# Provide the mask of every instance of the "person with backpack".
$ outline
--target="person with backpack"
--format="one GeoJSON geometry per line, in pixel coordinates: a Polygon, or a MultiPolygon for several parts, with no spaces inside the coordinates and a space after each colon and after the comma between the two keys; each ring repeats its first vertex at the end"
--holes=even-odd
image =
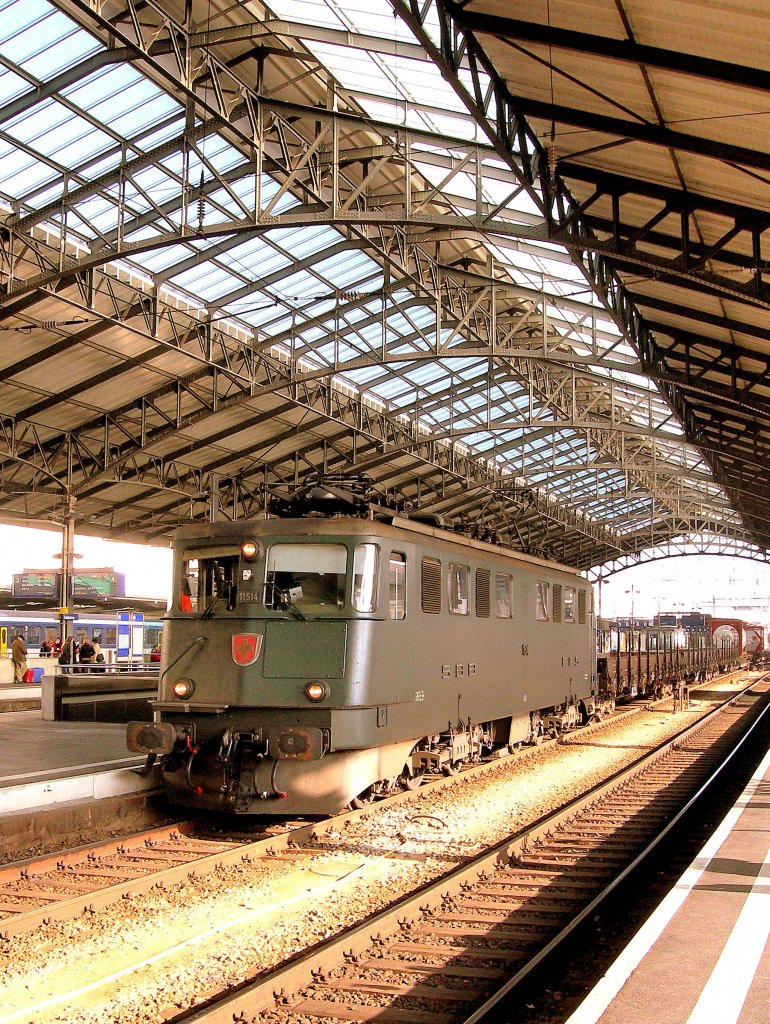
{"type": "Polygon", "coordinates": [[[94,657],[92,661],[95,667],[93,670],[104,671],[105,659],[99,640],[95,638],[92,642],[94,650],[94,657]]]}
{"type": "Polygon", "coordinates": [[[95,648],[87,636],[86,635],[80,647],[79,661],[81,665],[90,665],[94,662],[96,654],[95,648]]]}
{"type": "Polygon", "coordinates": [[[72,672],[77,662],[78,646],[73,636],[70,635],[65,638],[58,660],[59,664],[69,668],[72,672]]]}

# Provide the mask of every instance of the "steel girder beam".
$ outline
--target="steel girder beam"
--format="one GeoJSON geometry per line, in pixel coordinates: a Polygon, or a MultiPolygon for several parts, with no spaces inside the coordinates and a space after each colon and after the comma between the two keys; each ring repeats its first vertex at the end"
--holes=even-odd
{"type": "MultiPolygon", "coordinates": [[[[410,456],[451,479],[463,490],[471,486],[490,486],[501,474],[474,456],[462,455],[456,446],[414,436],[413,426],[397,415],[386,415],[362,402],[335,391],[328,382],[291,382],[289,373],[280,386],[274,378],[268,389],[289,395],[292,407],[319,409],[325,418],[355,429],[356,433],[392,451],[409,450],[410,456]]],[[[198,493],[202,488],[200,471],[176,460],[141,454],[141,447],[128,441],[128,452],[113,453],[120,446],[108,440],[115,413],[103,417],[100,431],[84,430],[79,432],[76,441],[71,434],[42,446],[50,459],[67,463],[70,479],[68,493],[77,498],[84,497],[96,482],[136,482],[141,486],[146,483],[153,489],[168,488],[185,493],[198,493]]],[[[543,497],[543,502],[549,516],[574,529],[586,529],[583,519],[543,497]]],[[[13,421],[4,421],[7,441],[4,454],[8,459],[21,460],[18,449],[25,444],[26,436],[20,437],[13,421]]],[[[158,405],[143,397],[139,416],[131,428],[141,436],[149,435],[147,419],[151,413],[157,423],[158,405]]],[[[598,524],[590,524],[589,535],[601,539],[604,532],[598,524]]],[[[176,424],[170,425],[162,418],[159,430],[164,437],[169,429],[176,433],[176,424]]],[[[121,440],[131,436],[124,422],[116,431],[121,440]]],[[[239,458],[238,453],[221,459],[218,467],[239,458]]],[[[200,446],[207,446],[209,439],[203,438],[200,446]]],[[[208,416],[210,409],[206,405],[204,415],[208,416]]]]}
{"type": "MultiPolygon", "coordinates": [[[[161,414],[160,433],[149,429],[150,417],[161,409],[164,396],[167,402],[169,392],[173,387],[176,393],[173,405],[181,416],[182,398],[194,395],[200,401],[202,384],[208,391],[210,371],[211,373],[209,397],[201,404],[201,416],[208,416],[219,408],[224,408],[226,403],[218,397],[217,371],[232,385],[237,378],[237,369],[241,364],[234,362],[232,352],[228,363],[208,365],[202,342],[212,343],[212,338],[203,339],[196,333],[199,326],[194,320],[178,323],[172,332],[175,338],[194,337],[198,350],[196,358],[207,365],[199,373],[197,383],[194,378],[176,382],[165,389],[165,394],[155,393],[143,399],[139,412],[133,403],[126,412],[133,425],[128,430],[120,424],[121,410],[114,411],[101,426],[107,440],[107,448],[119,453],[118,462],[125,462],[133,457],[126,453],[127,439],[134,435],[142,441],[135,448],[148,447],[163,437],[170,430],[179,429],[177,422],[167,414],[161,414]],[[110,438],[110,434],[118,436],[117,443],[110,438]]],[[[558,383],[535,367],[540,377],[534,381],[537,392],[543,396],[551,418],[557,414],[553,396],[575,395],[576,387],[575,380],[565,389],[564,380],[558,383]]],[[[571,412],[569,421],[562,419],[554,425],[566,427],[575,426],[579,429],[593,425],[598,429],[606,425],[597,419],[586,419],[587,409],[576,408],[571,412]]],[[[113,290],[109,294],[113,312],[144,312],[141,295],[129,303],[124,300],[118,303],[113,290]]],[[[523,381],[531,391],[533,383],[531,361],[522,360],[519,369],[519,384],[523,381]],[[530,370],[529,378],[523,376],[530,370]]],[[[156,307],[153,324],[164,323],[167,315],[181,321],[178,311],[161,311],[157,305],[157,296],[155,296],[156,307]]],[[[543,414],[539,410],[534,417],[531,413],[523,422],[530,425],[543,421],[543,414]]],[[[150,350],[151,354],[158,353],[157,339],[149,335],[147,343],[155,343],[155,348],[150,350]]],[[[326,373],[344,371],[345,364],[336,364],[326,373]]],[[[184,417],[184,422],[189,424],[195,420],[188,411],[184,417]]],[[[84,426],[83,430],[86,434],[93,428],[93,424],[84,426]]],[[[244,396],[253,397],[253,392],[249,391],[241,394],[240,401],[244,396]]],[[[117,462],[113,462],[112,468],[106,472],[117,472],[117,462]]],[[[215,349],[224,340],[217,336],[215,340],[215,349]]],[[[649,402],[649,396],[640,392],[640,397],[649,402]]],[[[616,415],[613,421],[616,427],[621,423],[616,415]]],[[[639,425],[627,428],[639,433],[639,425]]],[[[295,365],[294,371],[298,377],[303,376],[295,365]]],[[[382,359],[380,354],[373,358],[379,364],[382,359]]],[[[651,421],[650,433],[658,428],[651,421]]],[[[410,413],[417,416],[417,409],[410,408],[410,413]]],[[[147,323],[140,332],[146,335],[147,323]]],[[[365,359],[355,365],[365,365],[365,359]]],[[[451,350],[443,354],[452,355],[451,350]]],[[[516,420],[510,425],[518,425],[516,420]]]]}
{"type": "Polygon", "coordinates": [[[667,543],[651,548],[643,548],[636,552],[628,553],[593,566],[586,574],[588,579],[595,583],[603,581],[620,572],[632,567],[671,557],[707,554],[743,558],[765,564],[770,562],[767,551],[763,551],[751,543],[741,539],[716,533],[693,534],[673,537],[667,543]]]}
{"type": "MultiPolygon", "coordinates": [[[[242,135],[241,144],[245,150],[252,151],[255,129],[260,135],[256,165],[262,171],[286,174],[280,160],[270,158],[270,153],[283,154],[310,149],[309,155],[299,162],[301,173],[292,175],[290,186],[300,191],[311,203],[320,204],[319,216],[324,217],[323,209],[346,211],[356,194],[361,195],[361,183],[346,179],[343,170],[346,154],[339,152],[339,142],[329,141],[338,138],[344,124],[349,132],[360,126],[360,117],[344,111],[331,112],[320,109],[280,103],[250,91],[247,86],[207,51],[205,63],[212,78],[217,73],[228,78],[227,86],[212,87],[206,75],[200,84],[193,80],[186,86],[189,97],[210,114],[211,124],[192,126],[185,132],[184,150],[195,157],[194,177],[205,164],[205,155],[195,148],[215,124],[220,130],[224,124],[242,135]],[[314,121],[322,127],[317,138],[310,144],[291,126],[291,119],[298,116],[314,121]],[[322,196],[321,182],[325,174],[330,152],[338,152],[341,160],[336,170],[332,167],[332,197],[322,196]],[[241,132],[237,125],[243,120],[249,132],[241,132]],[[265,120],[268,116],[273,123],[265,134],[265,120]],[[224,94],[234,97],[231,103],[224,103],[224,94]],[[239,101],[242,96],[248,96],[248,103],[239,101]]],[[[118,205],[119,228],[116,236],[103,238],[102,260],[145,250],[123,240],[144,221],[132,216],[107,189],[118,182],[136,185],[136,175],[151,164],[160,167],[165,156],[176,155],[180,148],[166,145],[122,165],[114,171],[100,176],[91,188],[118,205]]],[[[126,37],[124,43],[150,69],[168,77],[169,69],[161,66],[152,48],[158,49],[158,36],[168,35],[170,40],[165,48],[179,73],[191,66],[192,56],[203,44],[201,34],[192,35],[166,17],[152,34],[152,45],[126,37]]],[[[182,236],[196,237],[196,230],[204,237],[211,235],[205,224],[196,225],[194,211],[200,199],[212,193],[212,180],[218,177],[209,164],[204,181],[186,180],[184,167],[177,183],[183,199],[182,236]]],[[[379,131],[382,136],[381,151],[374,163],[386,158],[391,168],[396,161],[402,162],[406,153],[425,135],[366,120],[367,131],[379,131]]],[[[592,249],[612,253],[613,245],[593,236],[590,230],[580,234],[580,225],[586,223],[585,218],[577,216],[573,205],[569,224],[562,217],[562,227],[569,227],[560,240],[573,250],[592,249]]],[[[21,235],[43,219],[61,215],[62,202],[20,217],[8,229],[21,235]]],[[[64,9],[80,15],[84,23],[94,22],[105,31],[114,31],[114,23],[100,19],[79,0],[60,1],[64,9]]],[[[259,221],[260,211],[239,199],[245,217],[243,222],[222,223],[222,232],[245,230],[259,221]]],[[[51,268],[47,278],[61,280],[62,273],[73,273],[95,263],[93,258],[79,261],[67,260],[64,268],[51,268]]],[[[91,194],[87,188],[69,191],[64,198],[75,218],[78,205],[91,194]]],[[[490,218],[488,207],[478,231],[500,230],[490,218]]],[[[546,237],[536,230],[529,235],[522,225],[513,232],[518,237],[546,237]]],[[[136,11],[128,17],[134,5],[129,3],[126,8],[126,24],[138,25],[136,11]]],[[[730,294],[744,295],[746,291],[729,281],[724,284],[730,294]]],[[[462,221],[463,231],[474,225],[471,218],[462,221]]],[[[228,176],[222,174],[217,182],[224,188],[228,176]]],[[[460,140],[454,140],[452,146],[470,148],[460,140]]],[[[45,285],[46,275],[38,275],[38,284],[45,285]]],[[[418,206],[419,188],[413,195],[418,206]]],[[[482,160],[480,148],[475,162],[482,160]]],[[[406,191],[399,188],[399,200],[406,191]]],[[[655,262],[650,255],[647,265],[655,262]]],[[[143,10],[153,7],[144,3],[143,10]]],[[[414,181],[422,180],[418,173],[414,181]]]]}
{"type": "MultiPolygon", "coordinates": [[[[121,410],[114,410],[109,415],[84,424],[74,435],[90,436],[95,432],[105,437],[105,450],[114,453],[111,461],[104,456],[97,462],[102,468],[101,479],[109,479],[112,474],[120,474],[120,465],[139,456],[141,449],[150,449],[168,434],[193,424],[198,416],[205,418],[233,401],[243,401],[276,389],[279,384],[250,388],[227,398],[219,397],[216,372],[219,368],[230,387],[237,379],[237,365],[231,360],[228,367],[207,365],[196,374],[176,381],[121,410]],[[191,398],[200,404],[198,414],[188,405],[191,398]],[[168,410],[176,410],[174,418],[168,410]]],[[[533,365],[524,359],[517,371],[516,383],[529,398],[530,409],[521,413],[519,418],[492,425],[492,429],[539,425],[550,431],[573,428],[586,436],[594,436],[598,444],[603,431],[626,432],[635,435],[646,432],[640,416],[648,416],[647,434],[654,435],[659,429],[654,420],[649,419],[647,406],[652,396],[640,391],[636,408],[629,406],[629,398],[616,402],[606,390],[607,380],[602,381],[605,388],[604,401],[611,417],[601,419],[585,400],[582,405],[575,400],[581,381],[573,371],[568,379],[557,382],[534,367],[538,376],[532,377],[533,365]],[[623,423],[624,407],[635,416],[635,423],[623,423]],[[542,396],[538,408],[531,406],[533,390],[542,396]]],[[[429,409],[446,403],[452,395],[445,391],[408,406],[407,413],[417,423],[429,409]]],[[[481,382],[485,387],[504,388],[510,383],[504,366],[491,373],[484,371],[481,382]]],[[[174,332],[177,337],[194,333],[195,324],[180,320],[174,332]]],[[[468,395],[479,394],[473,382],[463,381],[460,390],[468,395]]],[[[135,310],[141,305],[140,296],[128,305],[123,301],[117,308],[135,310]]],[[[147,337],[148,345],[157,341],[147,333],[146,324],[134,331],[147,337]]],[[[336,364],[324,373],[345,371],[345,364],[336,364]]],[[[296,364],[290,373],[299,381],[303,376],[296,364]]],[[[60,442],[53,438],[47,447],[51,448],[60,442]]],[[[165,459],[170,466],[173,462],[173,455],[165,459]]],[[[374,355],[374,360],[378,365],[382,356],[374,355]]],[[[262,358],[252,353],[253,360],[262,358]]],[[[407,449],[403,443],[397,450],[407,449]]]]}
{"type": "MultiPolygon", "coordinates": [[[[658,48],[645,46],[630,40],[604,38],[554,27],[518,21],[471,11],[455,0],[441,0],[449,19],[462,28],[464,34],[476,33],[491,34],[507,42],[509,36],[535,38],[549,46],[610,56],[616,59],[672,69],[762,89],[762,82],[770,82],[770,75],[765,71],[686,54],[678,54],[658,48]],[[506,31],[506,25],[511,25],[512,32],[506,31]]],[[[611,117],[520,96],[516,102],[522,114],[599,131],[624,138],[636,139],[669,148],[698,153],[745,165],[770,169],[770,158],[767,153],[679,132],[639,119],[611,117]]],[[[413,10],[418,4],[412,0],[413,10]]]]}
{"type": "Polygon", "coordinates": [[[633,40],[607,37],[519,19],[487,14],[452,0],[444,0],[452,14],[470,31],[490,34],[502,39],[512,39],[538,43],[554,48],[609,58],[638,65],[671,70],[712,80],[716,82],[739,84],[750,88],[770,89],[770,73],[763,69],[669,50],[663,48],[641,44],[633,40]]]}
{"type": "MultiPolygon", "coordinates": [[[[525,119],[531,108],[519,97],[513,97],[473,36],[440,0],[411,1],[390,0],[391,5],[410,27],[418,40],[427,50],[501,156],[517,167],[532,199],[548,218],[551,237],[563,242],[566,234],[590,239],[592,232],[581,215],[579,205],[569,193],[561,180],[550,180],[546,152],[525,119]],[[438,25],[439,38],[435,43],[428,27],[429,23],[438,25]],[[461,63],[470,68],[460,76],[461,63]]],[[[655,367],[658,352],[655,340],[602,251],[606,246],[577,246],[576,262],[616,318],[621,329],[633,341],[645,367],[655,367]]],[[[695,437],[693,410],[676,384],[663,382],[660,386],[670,405],[677,413],[689,437],[695,437]]],[[[759,292],[763,304],[768,298],[766,286],[738,289],[746,302],[756,302],[755,294],[759,292]]],[[[717,462],[712,465],[717,478],[727,488],[730,482],[717,462]]],[[[770,546],[770,533],[764,531],[757,535],[770,546]]],[[[738,507],[745,511],[746,503],[739,502],[738,507]]],[[[752,155],[749,151],[742,155],[751,160],[752,155]]]]}
{"type": "Polygon", "coordinates": [[[762,282],[762,274],[767,262],[761,258],[763,235],[770,226],[770,214],[735,202],[691,191],[683,191],[662,184],[620,174],[565,159],[559,163],[559,172],[566,179],[591,185],[595,191],[580,204],[581,213],[590,225],[613,237],[621,251],[627,250],[632,256],[639,242],[647,242],[657,249],[670,250],[677,254],[671,261],[673,267],[697,272],[707,260],[714,260],[748,271],[762,282]],[[723,235],[716,244],[708,245],[692,235],[691,219],[705,214],[722,223],[723,235]],[[623,217],[622,200],[627,197],[646,199],[647,219],[643,222],[635,222],[623,217]],[[610,217],[592,213],[590,208],[603,199],[610,217]],[[742,246],[735,241],[742,235],[747,235],[742,246]]]}
{"type": "MultiPolygon", "coordinates": [[[[232,517],[254,514],[257,509],[256,485],[261,482],[273,483],[296,479],[298,463],[306,462],[309,467],[317,468],[322,465],[328,472],[349,471],[374,473],[378,488],[385,491],[393,499],[424,510],[449,512],[467,507],[469,494],[478,493],[478,503],[488,502],[497,496],[488,486],[456,475],[436,475],[434,459],[429,462],[420,460],[420,452],[412,453],[407,464],[399,473],[405,480],[399,487],[388,482],[393,475],[393,453],[385,450],[378,440],[363,440],[349,428],[332,437],[319,438],[315,445],[308,444],[283,458],[258,465],[250,478],[240,475],[220,475],[218,471],[228,459],[222,457],[217,463],[211,462],[193,479],[196,485],[205,487],[207,479],[217,477],[217,498],[231,508],[232,517]],[[350,436],[351,452],[344,451],[344,436],[350,436]],[[387,468],[386,476],[376,473],[379,468],[387,468]],[[377,454],[372,456],[363,451],[364,447],[377,454]]],[[[532,547],[534,535],[542,541],[543,530],[556,535],[551,544],[558,540],[563,560],[575,564],[575,543],[581,541],[565,525],[564,517],[554,518],[554,506],[541,495],[534,495],[533,500],[524,506],[541,525],[533,536],[530,523],[526,522],[527,543],[532,547]]],[[[175,505],[168,504],[162,512],[155,508],[148,519],[164,523],[164,528],[173,521],[175,505]]],[[[303,435],[314,428],[313,422],[301,424],[303,435]]],[[[315,426],[325,425],[325,417],[316,417],[315,426]]],[[[275,442],[273,438],[259,446],[264,448],[275,442]]],[[[499,526],[499,533],[506,534],[505,525],[499,526]]],[[[511,501],[506,497],[504,503],[508,508],[511,501]]],[[[583,545],[586,551],[596,548],[583,545]]]]}
{"type": "MultiPolygon", "coordinates": [[[[131,229],[137,225],[135,224],[126,224],[126,231],[130,233],[131,229]]],[[[212,182],[206,182],[204,186],[209,192],[212,188],[212,182]]],[[[671,375],[667,375],[667,380],[671,380],[671,375]]],[[[248,166],[250,170],[254,166],[250,164],[248,166]]],[[[191,184],[186,187],[188,192],[191,184]]],[[[141,166],[145,166],[145,164],[141,162],[141,166]]],[[[178,241],[175,237],[172,241],[178,241]]],[[[40,213],[35,215],[39,217],[40,213]]],[[[184,189],[182,189],[182,193],[184,193],[184,189]]],[[[267,148],[265,145],[263,148],[267,148]]]]}
{"type": "MultiPolygon", "coordinates": [[[[380,350],[342,362],[330,363],[326,372],[342,373],[375,364],[402,363],[406,357],[414,363],[422,359],[461,356],[465,358],[498,356],[505,366],[513,366],[527,387],[537,384],[538,392],[547,396],[551,387],[548,376],[540,371],[536,382],[527,366],[530,361],[571,361],[572,356],[549,345],[549,319],[542,306],[539,310],[529,296],[521,311],[504,319],[501,310],[495,310],[496,282],[484,289],[476,287],[470,297],[446,277],[442,283],[442,301],[437,310],[444,315],[447,327],[456,332],[461,328],[466,336],[480,338],[454,347],[438,340],[442,333],[441,323],[430,335],[414,336],[427,350],[403,353],[403,346],[390,352],[380,350]],[[519,345],[519,333],[532,348],[519,345]]],[[[131,314],[141,311],[152,330],[151,347],[143,358],[155,356],[163,344],[178,352],[185,339],[205,340],[210,351],[227,353],[225,360],[217,358],[216,364],[224,374],[259,349],[289,340],[293,330],[259,342],[257,335],[244,343],[235,336],[230,337],[210,324],[203,324],[163,303],[156,290],[148,295],[139,294],[130,302],[117,303],[109,286],[115,283],[109,274],[93,273],[88,279],[85,313],[99,295],[109,297],[109,314],[125,325],[131,314]],[[171,326],[172,342],[159,338],[162,325],[171,326]]],[[[297,327],[316,326],[332,319],[329,312],[312,318],[297,312],[297,327]]],[[[355,301],[346,301],[339,308],[340,319],[344,319],[348,312],[361,307],[373,297],[365,293],[355,301]]],[[[293,356],[300,358],[313,349],[298,346],[294,342],[293,356]]],[[[205,363],[207,354],[200,344],[194,358],[205,363]]],[[[610,361],[610,366],[627,369],[625,360],[610,361]]],[[[606,385],[606,378],[596,377],[593,384],[603,389],[606,385]]],[[[407,304],[399,300],[392,300],[397,308],[406,313],[407,304]]],[[[379,314],[373,313],[363,324],[378,322],[379,314]]],[[[404,286],[400,280],[391,282],[391,291],[404,286]]],[[[411,298],[407,303],[418,306],[424,300],[411,298]]],[[[582,369],[586,387],[590,383],[587,371],[582,369]]],[[[586,357],[603,364],[600,356],[586,357]]],[[[77,335],[68,344],[77,343],[77,335]]],[[[391,270],[397,269],[391,259],[391,270]]],[[[560,342],[558,334],[552,342],[560,342]]],[[[643,401],[650,401],[648,392],[643,401]]]]}
{"type": "MultiPolygon", "coordinates": [[[[305,169],[307,172],[307,176],[306,180],[300,176],[290,180],[292,187],[299,187],[304,180],[305,195],[309,195],[310,191],[310,185],[316,184],[312,178],[312,165],[308,163],[305,169]]],[[[231,364],[230,367],[222,367],[220,371],[224,378],[231,384],[233,383],[231,364]]],[[[125,232],[128,230],[133,229],[137,222],[135,216],[133,220],[126,219],[121,230],[125,232]]],[[[207,410],[211,413],[215,412],[216,404],[216,396],[219,392],[217,386],[214,387],[212,401],[207,410]]],[[[212,342],[211,334],[206,340],[209,352],[203,352],[204,357],[203,361],[206,361],[206,356],[210,353],[212,342]]],[[[164,413],[168,426],[172,426],[174,421],[172,416],[167,413],[164,413]]],[[[151,410],[148,402],[146,410],[147,415],[151,414],[151,412],[157,413],[160,411],[157,406],[155,410],[151,410]]],[[[82,271],[84,271],[84,265],[82,262],[78,267],[78,271],[83,277],[88,275],[82,271]]],[[[207,203],[209,201],[213,188],[209,187],[207,195],[207,203]]],[[[467,230],[468,221],[464,219],[462,227],[463,230],[467,230]]],[[[474,320],[477,329],[478,329],[477,325],[482,322],[477,315],[474,320]]],[[[418,199],[419,204],[425,202],[424,196],[422,194],[418,199]]],[[[70,268],[66,268],[64,273],[69,274],[75,271],[70,268]]],[[[220,105],[220,109],[218,115],[219,119],[223,118],[223,112],[220,105]]],[[[420,224],[420,220],[417,216],[413,222],[413,223],[420,224]]],[[[455,354],[451,351],[444,351],[443,354],[450,355],[455,354]]],[[[119,231],[116,238],[118,242],[120,241],[121,231],[119,231]]],[[[217,186],[222,185],[222,181],[217,178],[217,186]]],[[[61,275],[61,271],[59,271],[58,282],[62,280],[61,275]]],[[[244,228],[244,230],[250,229],[254,230],[253,224],[248,228],[244,228]]],[[[187,182],[191,189],[191,179],[187,182]]],[[[427,223],[431,231],[434,229],[427,223]]],[[[334,131],[332,128],[332,138],[334,135],[334,131]]],[[[176,241],[173,237],[170,241],[176,241]]],[[[422,264],[422,257],[420,257],[420,261],[422,264]]],[[[286,135],[284,135],[284,142],[286,138],[286,135]]],[[[344,198],[349,199],[349,195],[344,198]]],[[[115,239],[114,241],[110,244],[115,244],[115,239]]],[[[462,326],[467,327],[467,323],[462,326]]],[[[187,190],[189,196],[189,187],[187,190]]],[[[342,193],[339,194],[342,198],[342,193]]],[[[215,374],[218,371],[214,371],[215,374]]]]}
{"type": "MultiPolygon", "coordinates": [[[[609,241],[597,239],[588,220],[584,207],[566,189],[561,180],[551,181],[548,169],[547,156],[535,132],[526,124],[527,100],[512,96],[465,25],[465,14],[457,4],[435,0],[419,5],[415,1],[390,0],[391,4],[410,26],[424,46],[433,56],[501,155],[508,154],[508,161],[520,160],[520,172],[532,197],[548,219],[550,238],[565,245],[577,254],[584,251],[594,252],[604,257],[621,259],[627,256],[612,236],[609,241]],[[439,23],[441,40],[434,44],[425,25],[433,18],[439,23]],[[460,79],[458,72],[462,63],[470,64],[471,74],[460,79]]],[[[760,274],[751,286],[735,288],[735,282],[725,281],[727,292],[736,297],[741,295],[746,302],[767,302],[770,292],[763,284],[760,274]]],[[[705,253],[701,251],[688,254],[681,267],[663,261],[674,277],[678,275],[683,279],[692,279],[692,268],[704,259],[705,253]]],[[[752,216],[754,233],[763,233],[770,225],[770,217],[763,217],[754,211],[746,211],[746,215],[736,218],[742,222],[752,216]]],[[[639,259],[654,273],[662,268],[653,254],[640,254],[639,259]]],[[[700,282],[721,292],[721,282],[705,279],[700,282]]],[[[614,189],[606,188],[609,195],[622,194],[619,178],[614,189]]],[[[635,225],[626,232],[631,239],[640,226],[635,225]]],[[[769,159],[766,154],[759,154],[766,163],[769,159]]],[[[659,145],[670,145],[660,140],[659,145]]]]}

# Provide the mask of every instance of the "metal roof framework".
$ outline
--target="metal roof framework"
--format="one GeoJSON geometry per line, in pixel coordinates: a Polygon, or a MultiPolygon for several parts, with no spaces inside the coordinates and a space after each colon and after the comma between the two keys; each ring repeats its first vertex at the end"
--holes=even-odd
{"type": "Polygon", "coordinates": [[[295,482],[312,472],[367,473],[385,503],[440,515],[595,574],[619,569],[650,551],[712,550],[764,559],[770,546],[767,288],[765,284],[767,125],[753,109],[770,80],[763,48],[726,50],[729,24],[717,11],[712,32],[694,5],[687,38],[699,52],[662,47],[664,7],[649,0],[517,4],[515,21],[502,3],[425,3],[274,0],[270,9],[251,0],[0,0],[0,341],[0,517],[8,521],[75,520],[78,531],[157,542],[189,519],[258,515],[264,486],[295,482]],[[759,126],[753,148],[711,109],[732,106],[759,126]],[[702,119],[677,129],[665,110],[689,105],[702,119]]]}

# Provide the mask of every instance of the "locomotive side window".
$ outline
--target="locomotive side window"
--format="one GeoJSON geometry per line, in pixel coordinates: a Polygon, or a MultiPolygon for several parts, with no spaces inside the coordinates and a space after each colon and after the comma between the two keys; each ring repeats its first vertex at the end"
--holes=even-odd
{"type": "Polygon", "coordinates": [[[490,583],[491,575],[489,570],[484,570],[478,569],[476,572],[476,616],[488,618],[490,615],[490,583]]]}
{"type": "Polygon", "coordinates": [[[441,613],[441,560],[426,555],[422,560],[421,567],[421,606],[424,613],[441,613]]]}
{"type": "Polygon", "coordinates": [[[235,608],[237,586],[236,582],[240,553],[218,549],[214,552],[199,552],[193,557],[186,557],[183,562],[179,606],[181,611],[199,613],[207,617],[220,610],[218,606],[222,601],[229,612],[235,608]]]}
{"type": "Polygon", "coordinates": [[[550,621],[549,608],[549,592],[550,586],[547,582],[541,581],[537,581],[536,588],[536,617],[537,621],[550,621]]]}
{"type": "Polygon", "coordinates": [[[507,618],[509,619],[513,617],[513,584],[512,577],[507,574],[495,574],[495,592],[496,614],[497,618],[507,618]]]}
{"type": "Polygon", "coordinates": [[[340,608],[344,605],[347,562],[347,548],[341,544],[310,543],[304,544],[280,543],[272,545],[268,553],[266,565],[265,606],[274,610],[293,609],[301,613],[308,609],[340,608]]]}
{"type": "Polygon", "coordinates": [[[576,621],[575,606],[575,601],[576,589],[573,587],[564,587],[564,621],[573,623],[576,621]]]}
{"type": "Polygon", "coordinates": [[[185,560],[183,564],[180,595],[179,602],[180,610],[184,612],[193,612],[197,610],[198,590],[198,582],[199,564],[197,558],[192,558],[185,560]]]}
{"type": "Polygon", "coordinates": [[[448,569],[449,593],[449,611],[453,614],[467,615],[469,611],[469,566],[450,563],[448,569]]]}
{"type": "Polygon", "coordinates": [[[354,553],[353,576],[353,602],[356,610],[362,612],[372,612],[376,609],[377,592],[379,576],[379,549],[377,545],[370,543],[365,543],[357,546],[354,553]]]}
{"type": "Polygon", "coordinates": [[[403,554],[393,551],[390,556],[389,569],[389,610],[390,618],[394,620],[403,620],[406,616],[406,560],[403,554]]]}

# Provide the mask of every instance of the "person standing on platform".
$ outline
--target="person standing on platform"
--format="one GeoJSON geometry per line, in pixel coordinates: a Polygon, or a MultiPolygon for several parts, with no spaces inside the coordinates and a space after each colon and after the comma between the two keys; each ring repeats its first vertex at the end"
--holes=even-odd
{"type": "Polygon", "coordinates": [[[60,665],[68,668],[72,671],[75,671],[74,667],[76,665],[78,652],[78,645],[72,636],[67,636],[64,641],[58,660],[60,665]]]}
{"type": "Polygon", "coordinates": [[[81,665],[85,664],[90,665],[94,662],[96,654],[94,647],[86,635],[80,647],[80,651],[79,660],[81,665]]]}
{"type": "Polygon", "coordinates": [[[18,631],[12,643],[12,658],[14,669],[14,683],[23,683],[25,674],[27,670],[27,648],[21,631],[18,631]]]}

